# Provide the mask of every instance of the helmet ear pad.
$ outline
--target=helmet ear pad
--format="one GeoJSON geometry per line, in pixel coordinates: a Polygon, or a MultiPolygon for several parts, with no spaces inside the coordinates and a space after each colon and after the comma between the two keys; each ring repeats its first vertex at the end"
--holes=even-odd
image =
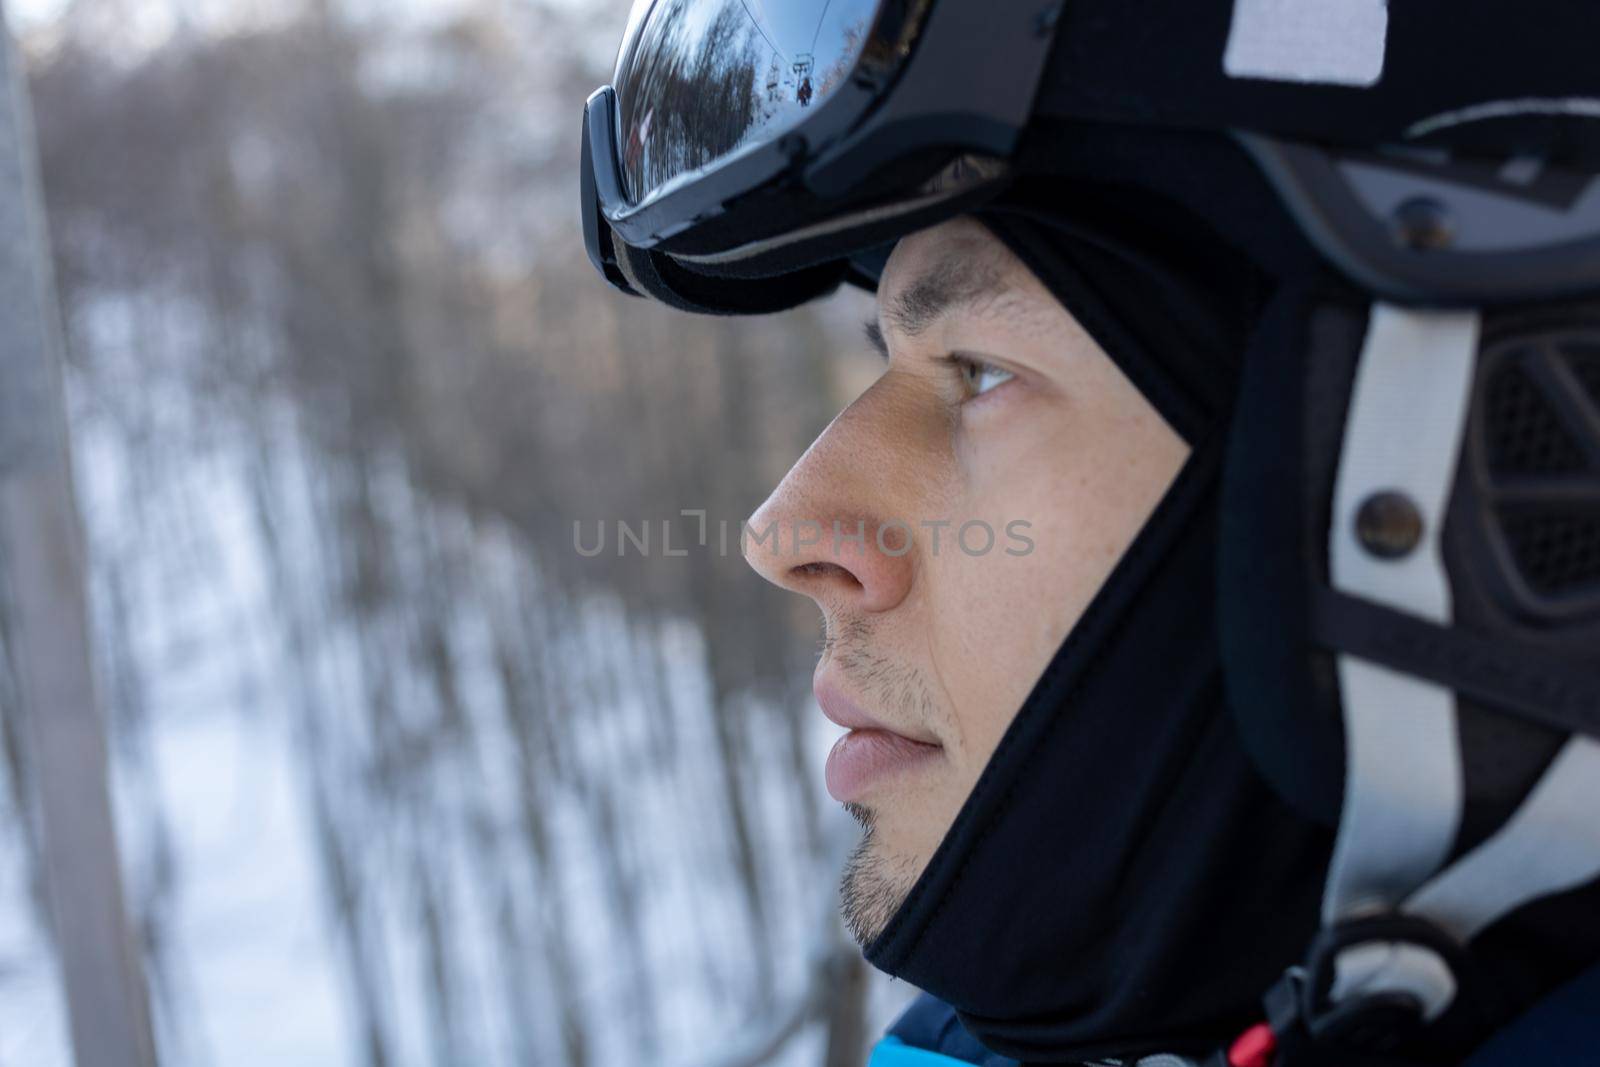
{"type": "MultiPolygon", "coordinates": [[[[1594,649],[1600,646],[1600,367],[1600,302],[1592,298],[1503,309],[1485,314],[1469,424],[1440,546],[1451,581],[1456,625],[1503,638],[1507,644],[1545,651],[1594,673],[1594,649]]],[[[1463,696],[1458,699],[1464,773],[1469,787],[1458,848],[1478,843],[1499,827],[1537,782],[1570,735],[1463,696]]]]}
{"type": "MultiPolygon", "coordinates": [[[[1226,451],[1218,557],[1220,640],[1228,697],[1246,749],[1271,786],[1302,815],[1329,824],[1337,820],[1343,793],[1344,740],[1334,656],[1312,633],[1312,593],[1327,586],[1331,501],[1349,402],[1369,311],[1367,299],[1330,279],[1314,286],[1287,286],[1274,295],[1247,350],[1226,451]]],[[[1454,625],[1588,662],[1600,637],[1600,489],[1600,438],[1593,413],[1600,408],[1600,303],[1580,301],[1486,312],[1465,435],[1440,545],[1452,591],[1454,625]]],[[[1538,778],[1566,735],[1459,697],[1461,744],[1469,790],[1460,844],[1470,844],[1505,819],[1538,778]]]]}
{"type": "Polygon", "coordinates": [[[1331,826],[1337,822],[1343,794],[1344,746],[1337,680],[1332,654],[1314,646],[1310,629],[1311,591],[1328,581],[1327,545],[1333,486],[1344,420],[1366,324],[1366,304],[1351,292],[1325,283],[1281,287],[1268,304],[1247,349],[1224,461],[1218,567],[1218,621],[1227,695],[1244,744],[1261,774],[1280,796],[1305,818],[1331,826]]]}

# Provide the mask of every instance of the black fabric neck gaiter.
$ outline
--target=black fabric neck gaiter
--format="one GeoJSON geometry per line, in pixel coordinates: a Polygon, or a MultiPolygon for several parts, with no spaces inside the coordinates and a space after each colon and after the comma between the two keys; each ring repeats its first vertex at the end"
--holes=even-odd
{"type": "Polygon", "coordinates": [[[1024,702],[938,851],[887,928],[867,948],[868,961],[953,1005],[968,1030],[993,1051],[1031,1063],[1067,1063],[1160,1051],[1209,1053],[1259,1017],[1261,996],[1289,963],[1299,960],[1314,930],[1332,834],[1295,816],[1253,771],[1224,700],[1217,636],[1215,579],[1220,457],[1239,361],[1266,287],[1247,263],[1154,204],[1127,202],[1110,193],[1075,195],[1070,215],[1020,189],[980,217],[1047,285],[1193,449],[1189,462],[1024,702]]]}

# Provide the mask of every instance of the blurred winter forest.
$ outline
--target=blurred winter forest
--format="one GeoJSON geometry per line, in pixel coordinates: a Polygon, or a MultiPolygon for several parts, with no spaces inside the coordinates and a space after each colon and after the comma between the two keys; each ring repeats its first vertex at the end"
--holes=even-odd
{"type": "MultiPolygon", "coordinates": [[[[817,619],[715,546],[666,557],[659,536],[694,547],[697,509],[733,525],[748,514],[871,367],[858,342],[859,296],[764,321],[713,322],[656,310],[606,290],[593,275],[578,237],[575,168],[580,105],[608,73],[627,5],[616,0],[474,0],[438,5],[199,5],[146,0],[76,0],[23,26],[68,354],[68,394],[123,859],[163,1063],[400,1065],[857,1064],[864,1035],[903,994],[865,982],[829,931],[842,818],[819,792],[823,726],[808,694],[817,619]],[[573,541],[619,519],[652,524],[656,552],[582,556],[573,541]],[[816,1009],[792,1038],[762,1049],[764,1033],[804,1007],[816,1009]]],[[[40,869],[28,763],[8,707],[8,660],[0,654],[0,1067],[70,1062],[40,869]]]]}

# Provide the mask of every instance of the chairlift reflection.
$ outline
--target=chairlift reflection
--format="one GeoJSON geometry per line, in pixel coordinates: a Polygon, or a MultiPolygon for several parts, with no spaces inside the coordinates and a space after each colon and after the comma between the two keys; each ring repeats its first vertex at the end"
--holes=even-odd
{"type": "Polygon", "coordinates": [[[813,89],[811,75],[814,65],[813,55],[809,52],[799,54],[793,63],[792,69],[798,83],[797,96],[799,104],[803,107],[809,106],[813,96],[813,89]]]}

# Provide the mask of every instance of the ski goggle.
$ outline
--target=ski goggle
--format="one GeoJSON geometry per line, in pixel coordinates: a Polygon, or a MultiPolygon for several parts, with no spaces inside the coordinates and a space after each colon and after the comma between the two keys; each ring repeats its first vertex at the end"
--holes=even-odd
{"type": "Polygon", "coordinates": [[[628,288],[618,264],[617,240],[636,250],[659,249],[681,260],[740,258],[811,236],[964,194],[998,177],[1028,118],[1055,27],[1034,5],[979,5],[921,0],[636,0],[627,23],[612,82],[590,96],[584,115],[582,205],[586,245],[595,267],[618,287],[628,288]]]}
{"type": "MultiPolygon", "coordinates": [[[[1463,27],[1444,13],[1411,11],[1392,28],[1381,80],[1358,90],[1288,75],[1243,76],[1224,60],[1236,32],[1262,19],[1285,31],[1260,40],[1311,42],[1315,7],[1200,0],[1195,19],[1152,20],[1146,6],[1115,0],[1022,4],[962,0],[634,0],[611,83],[591,95],[584,109],[580,196],[586,248],[593,265],[613,286],[691,310],[744,314],[796,306],[850,279],[873,287],[883,251],[903,234],[976,207],[1040,160],[1018,156],[1023,128],[1049,121],[1089,158],[1091,182],[1102,179],[1089,128],[1205,130],[1241,139],[1311,242],[1365,290],[1410,303],[1491,303],[1572,295],[1600,285],[1600,138],[1592,134],[1593,65],[1584,47],[1549,56],[1550,43],[1584,38],[1580,9],[1540,0],[1537,30],[1509,36],[1473,23],[1469,36],[1502,50],[1509,69],[1539,73],[1516,98],[1484,106],[1480,64],[1439,62],[1437,40],[1463,27]]],[[[1168,167],[1147,168],[1136,180],[1162,193],[1167,170],[1183,171],[1181,149],[1168,167]]]]}

